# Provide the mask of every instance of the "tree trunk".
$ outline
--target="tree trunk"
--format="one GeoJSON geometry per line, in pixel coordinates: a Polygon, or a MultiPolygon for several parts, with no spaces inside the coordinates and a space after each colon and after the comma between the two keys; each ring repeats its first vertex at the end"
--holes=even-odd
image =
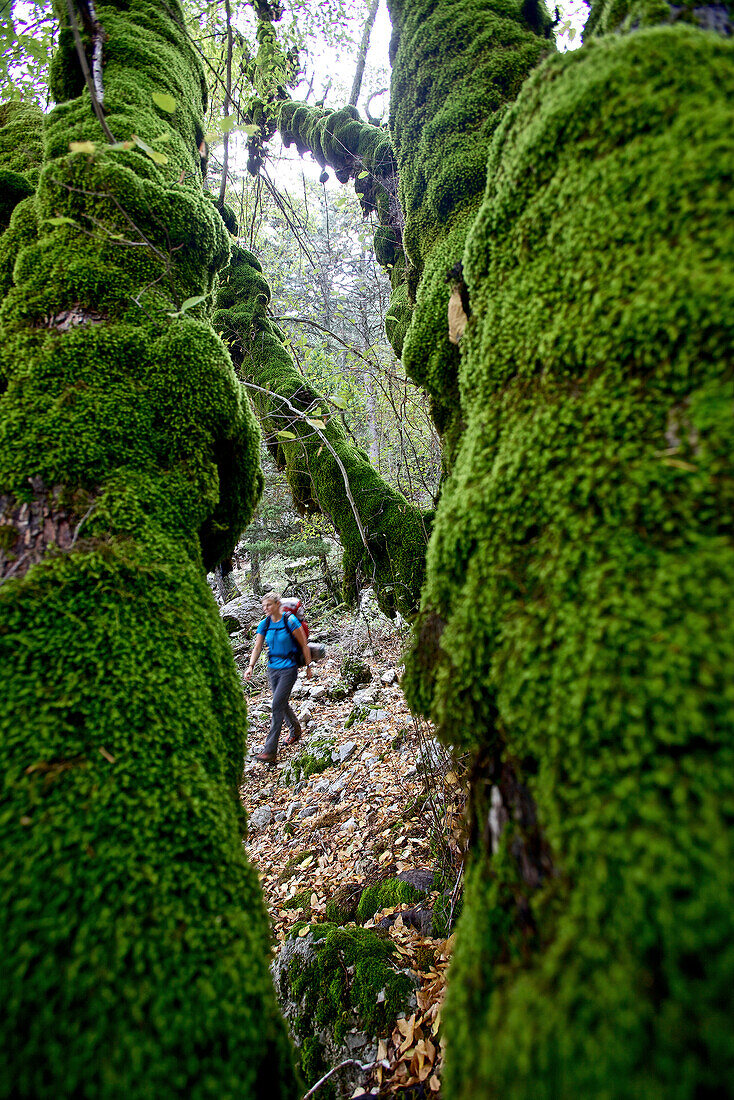
{"type": "Polygon", "coordinates": [[[653,10],[637,4],[605,4],[608,35],[584,50],[550,58],[528,79],[493,136],[487,165],[471,143],[490,127],[473,96],[513,70],[501,29],[519,45],[543,13],[526,5],[513,32],[505,5],[445,0],[439,20],[428,19],[423,0],[392,0],[395,46],[391,126],[406,214],[405,249],[422,275],[403,359],[415,377],[457,379],[464,424],[436,516],[418,636],[403,679],[410,703],[434,719],[442,738],[498,766],[475,777],[497,791],[483,818],[496,824],[497,846],[475,844],[444,1015],[447,1056],[442,1082],[447,1100],[506,1095],[521,1100],[561,1096],[691,1096],[727,1092],[734,1073],[727,1021],[734,1016],[732,832],[731,821],[733,705],[728,674],[734,643],[730,456],[734,450],[730,350],[734,333],[734,239],[728,209],[734,68],[732,44],[688,25],[638,28],[653,10]],[[468,302],[468,324],[458,352],[447,340],[448,269],[468,302]],[[452,57],[437,65],[450,25],[452,57]],[[462,129],[472,102],[475,135],[462,129]]]}
{"type": "MultiPolygon", "coordinates": [[[[257,427],[202,305],[180,313],[185,298],[209,295],[230,251],[225,228],[202,188],[203,75],[185,36],[180,5],[123,0],[96,7],[105,47],[96,51],[95,89],[104,96],[105,126],[120,141],[135,137],[168,159],[151,160],[142,145],[110,150],[92,108],[71,34],[62,28],[51,95],[58,105],[44,119],[44,158],[35,198],[16,211],[7,234],[21,246],[3,305],[0,353],[8,385],[0,401],[0,758],[3,776],[0,934],[5,954],[0,986],[5,1021],[0,1036],[1,1091],[18,1096],[294,1097],[299,1095],[287,1036],[268,980],[269,930],[256,877],[241,847],[244,816],[237,796],[244,749],[245,711],[240,684],[204,571],[230,552],[260,493],[257,427]],[[88,144],[70,152],[69,139],[88,144]]],[[[73,16],[93,52],[81,3],[73,16]]]]}
{"type": "Polygon", "coordinates": [[[371,0],[370,6],[364,26],[359,48],[353,83],[349,99],[349,105],[356,107],[358,102],[371,36],[379,5],[379,0],[371,0]]]}

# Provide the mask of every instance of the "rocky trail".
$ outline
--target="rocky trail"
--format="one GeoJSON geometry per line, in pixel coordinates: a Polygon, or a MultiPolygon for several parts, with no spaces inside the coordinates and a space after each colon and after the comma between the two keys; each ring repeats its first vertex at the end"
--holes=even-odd
{"type": "MultiPolygon", "coordinates": [[[[275,986],[300,1053],[309,1098],[366,1096],[440,1097],[441,1042],[440,1017],[454,923],[460,907],[464,798],[458,765],[434,739],[428,727],[410,715],[399,684],[402,641],[386,622],[365,634],[356,621],[346,628],[314,630],[312,639],[326,642],[327,656],[310,682],[301,671],[291,699],[305,733],[298,743],[287,747],[281,735],[277,766],[265,766],[254,759],[269,727],[270,703],[263,660],[244,689],[248,697],[249,731],[241,795],[248,814],[247,852],[258,869],[273,928],[275,986]]],[[[237,665],[245,669],[252,636],[252,621],[242,630],[242,600],[231,637],[237,665]]],[[[233,610],[230,603],[222,611],[225,622],[233,610]]]]}

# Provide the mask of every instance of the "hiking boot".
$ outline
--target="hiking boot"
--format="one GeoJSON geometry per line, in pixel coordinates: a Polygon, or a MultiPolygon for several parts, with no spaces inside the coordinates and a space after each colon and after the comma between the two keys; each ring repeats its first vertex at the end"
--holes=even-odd
{"type": "Polygon", "coordinates": [[[255,760],[265,764],[275,764],[277,758],[275,754],[270,754],[261,752],[255,754],[255,760]]]}
{"type": "Polygon", "coordinates": [[[296,730],[290,732],[288,736],[285,739],[285,744],[289,746],[297,743],[301,738],[303,734],[302,727],[298,726],[296,730]]]}

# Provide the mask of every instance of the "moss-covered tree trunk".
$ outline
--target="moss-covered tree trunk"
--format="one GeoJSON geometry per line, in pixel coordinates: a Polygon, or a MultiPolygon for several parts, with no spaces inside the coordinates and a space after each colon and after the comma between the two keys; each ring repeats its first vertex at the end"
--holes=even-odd
{"type": "Polygon", "coordinates": [[[0,246],[3,287],[0,351],[7,387],[0,400],[0,726],[2,862],[0,1095],[18,1097],[281,1097],[297,1095],[289,1045],[268,978],[268,925],[255,873],[244,858],[238,785],[244,746],[245,713],[240,686],[204,571],[230,552],[259,495],[258,433],[224,347],[206,319],[206,304],[230,250],[221,219],[202,190],[199,147],[205,92],[198,64],[182,33],[179,5],[129,0],[97,5],[100,36],[84,3],[75,12],[90,60],[100,42],[105,118],[115,140],[131,147],[111,149],[92,110],[69,29],[62,29],[52,93],[58,105],[45,120],[44,157],[36,195],[18,202],[0,246]],[[186,298],[202,299],[182,312],[186,298]]]}
{"type": "Polygon", "coordinates": [[[271,293],[258,260],[246,250],[235,246],[230,266],[219,291],[216,324],[229,346],[234,361],[245,380],[266,435],[267,444],[278,466],[285,470],[296,508],[303,513],[322,512],[333,522],[344,548],[345,590],[353,601],[360,586],[373,583],[382,609],[389,615],[397,610],[409,618],[416,614],[424,575],[425,553],[433,513],[423,513],[387,484],[370,464],[367,454],[350,442],[338,417],[299,374],[278,327],[266,315],[271,293]]]}
{"type": "Polygon", "coordinates": [[[444,1018],[448,1051],[445,1084],[447,1098],[690,1097],[729,1094],[734,1080],[734,1050],[729,1039],[734,1003],[732,816],[734,698],[732,694],[734,551],[732,544],[734,253],[730,215],[734,43],[692,25],[643,25],[697,17],[698,8],[614,5],[594,22],[613,34],[539,64],[493,132],[484,200],[463,206],[468,178],[483,171],[462,148],[463,118],[493,86],[479,83],[475,103],[451,76],[507,61],[494,29],[509,5],[428,0],[394,0],[393,139],[406,215],[405,251],[422,273],[404,358],[424,365],[429,385],[441,387],[447,291],[439,293],[440,269],[462,260],[469,317],[457,373],[464,428],[437,513],[428,559],[423,615],[406,680],[411,705],[434,718],[444,739],[476,753],[473,857],[444,1018]]]}

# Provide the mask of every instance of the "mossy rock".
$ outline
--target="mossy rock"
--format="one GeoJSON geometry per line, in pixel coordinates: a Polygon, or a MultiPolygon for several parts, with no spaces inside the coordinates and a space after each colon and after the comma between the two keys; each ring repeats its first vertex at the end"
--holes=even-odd
{"type": "Polygon", "coordinates": [[[288,937],[273,967],[274,984],[279,1001],[299,1048],[304,1076],[309,1084],[314,1084],[313,1074],[323,1072],[322,1066],[335,1064],[345,1056],[343,1046],[347,1033],[356,1030],[363,1034],[368,1045],[387,1032],[399,1015],[407,1012],[416,984],[414,972],[395,969],[396,949],[392,943],[369,930],[355,927],[343,928],[331,923],[311,925],[308,934],[288,937]]]}
{"type": "Polygon", "coordinates": [[[340,702],[346,699],[350,693],[350,688],[344,681],[339,681],[328,689],[327,696],[331,702],[340,702]]]}
{"type": "Polygon", "coordinates": [[[279,777],[279,784],[289,786],[299,782],[308,780],[312,776],[323,772],[334,764],[333,753],[335,745],[335,739],[331,737],[321,737],[310,741],[307,748],[285,766],[281,771],[279,777]]]}
{"type": "Polygon", "coordinates": [[[281,910],[304,910],[306,917],[309,917],[311,913],[311,891],[306,889],[286,899],[281,905],[281,910]]]}
{"type": "Polygon", "coordinates": [[[354,724],[362,721],[368,717],[371,708],[361,704],[357,704],[351,710],[345,722],[345,730],[351,728],[354,724]]]}
{"type": "Polygon", "coordinates": [[[327,902],[326,909],[326,918],[328,922],[335,924],[342,925],[353,922],[357,919],[357,910],[363,890],[361,885],[354,883],[349,883],[341,886],[327,902]]]}
{"type": "Polygon", "coordinates": [[[363,923],[372,918],[376,912],[390,907],[412,902],[419,900],[424,895],[411,885],[397,878],[393,877],[381,883],[366,888],[361,895],[357,908],[357,918],[359,922],[363,923]]]}
{"type": "Polygon", "coordinates": [[[355,656],[347,656],[342,661],[340,667],[340,675],[342,680],[347,686],[350,691],[354,691],[361,685],[370,683],[372,679],[372,672],[368,664],[360,658],[355,656]]]}

